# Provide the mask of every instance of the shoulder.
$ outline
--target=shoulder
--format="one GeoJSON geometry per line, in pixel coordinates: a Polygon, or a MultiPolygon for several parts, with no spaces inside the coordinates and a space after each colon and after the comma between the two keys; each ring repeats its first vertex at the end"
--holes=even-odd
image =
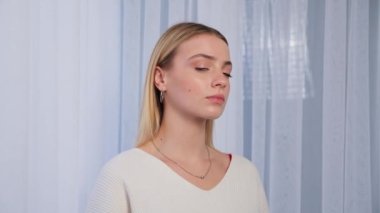
{"type": "Polygon", "coordinates": [[[133,166],[140,157],[139,150],[135,149],[130,149],[132,150],[125,151],[117,155],[107,162],[102,168],[90,195],[86,212],[96,213],[101,212],[128,212],[128,204],[124,186],[127,173],[133,174],[133,166]]]}
{"type": "Polygon", "coordinates": [[[233,154],[235,155],[232,155],[231,167],[233,167],[233,170],[238,174],[245,174],[249,176],[250,178],[254,177],[255,179],[259,179],[259,175],[260,176],[257,168],[253,162],[242,156],[233,154]]]}
{"type": "Polygon", "coordinates": [[[250,189],[252,193],[259,196],[258,194],[263,194],[263,188],[260,175],[258,170],[254,163],[251,162],[251,161],[244,157],[237,155],[233,155],[232,158],[230,169],[230,174],[231,180],[242,185],[244,185],[245,188],[250,189]]]}
{"type": "Polygon", "coordinates": [[[129,173],[138,167],[139,162],[143,160],[143,156],[140,152],[142,151],[136,148],[132,148],[134,149],[127,150],[120,153],[112,158],[107,162],[105,164],[102,168],[100,174],[102,176],[124,176],[124,173],[128,172],[129,173]]]}
{"type": "Polygon", "coordinates": [[[232,177],[231,179],[232,181],[245,189],[241,191],[247,192],[245,197],[249,197],[251,199],[246,202],[251,202],[256,210],[255,212],[269,212],[268,206],[264,189],[258,170],[254,163],[244,157],[237,155],[232,155],[231,168],[232,177]]]}
{"type": "Polygon", "coordinates": [[[255,169],[256,168],[254,164],[251,161],[244,157],[240,155],[233,154],[232,157],[232,162],[233,162],[237,165],[235,166],[242,167],[247,167],[255,169]]]}
{"type": "Polygon", "coordinates": [[[115,156],[108,161],[105,165],[106,166],[110,166],[124,164],[128,163],[129,160],[132,160],[140,158],[141,156],[139,152],[141,152],[142,151],[136,148],[132,148],[132,149],[127,150],[120,153],[115,156]]]}

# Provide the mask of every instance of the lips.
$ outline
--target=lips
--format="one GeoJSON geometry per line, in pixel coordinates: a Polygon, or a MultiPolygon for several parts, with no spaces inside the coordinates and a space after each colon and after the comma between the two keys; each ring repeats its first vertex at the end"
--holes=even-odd
{"type": "Polygon", "coordinates": [[[207,96],[206,98],[213,103],[219,104],[223,104],[225,101],[225,97],[222,95],[213,95],[211,96],[207,96]]]}

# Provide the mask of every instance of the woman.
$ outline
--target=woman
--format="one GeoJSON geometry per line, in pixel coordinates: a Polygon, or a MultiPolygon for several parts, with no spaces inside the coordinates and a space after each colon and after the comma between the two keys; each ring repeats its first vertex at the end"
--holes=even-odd
{"type": "Polygon", "coordinates": [[[219,213],[226,212],[258,212],[263,213],[268,212],[267,202],[256,168],[247,160],[242,157],[223,153],[214,148],[212,142],[213,120],[221,115],[228,97],[230,86],[229,80],[232,68],[227,40],[221,33],[214,29],[198,23],[181,23],[171,27],[162,35],[153,51],[148,68],[140,124],[138,144],[136,148],[123,152],[106,164],[99,177],[93,194],[90,200],[87,212],[110,212],[114,213],[129,212],[215,212],[219,213]]]}

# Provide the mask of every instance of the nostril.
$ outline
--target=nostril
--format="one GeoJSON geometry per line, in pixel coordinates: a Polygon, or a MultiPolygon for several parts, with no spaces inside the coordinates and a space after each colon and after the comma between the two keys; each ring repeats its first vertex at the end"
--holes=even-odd
{"type": "Polygon", "coordinates": [[[212,86],[215,87],[223,87],[223,88],[227,86],[229,79],[227,78],[226,77],[224,73],[219,73],[214,76],[214,80],[212,82],[212,86]]]}
{"type": "Polygon", "coordinates": [[[226,86],[226,82],[225,82],[222,80],[217,80],[219,81],[215,81],[213,85],[215,86],[224,87],[226,86]]]}

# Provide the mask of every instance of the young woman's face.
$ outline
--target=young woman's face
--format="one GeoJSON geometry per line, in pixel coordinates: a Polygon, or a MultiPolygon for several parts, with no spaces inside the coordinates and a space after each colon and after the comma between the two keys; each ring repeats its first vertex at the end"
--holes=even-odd
{"type": "Polygon", "coordinates": [[[229,80],[232,67],[230,59],[229,50],[227,44],[219,38],[213,35],[203,34],[194,37],[186,41],[179,46],[169,68],[165,72],[165,111],[172,110],[190,117],[202,119],[214,119],[220,116],[223,111],[229,94],[230,86],[229,80]]]}

